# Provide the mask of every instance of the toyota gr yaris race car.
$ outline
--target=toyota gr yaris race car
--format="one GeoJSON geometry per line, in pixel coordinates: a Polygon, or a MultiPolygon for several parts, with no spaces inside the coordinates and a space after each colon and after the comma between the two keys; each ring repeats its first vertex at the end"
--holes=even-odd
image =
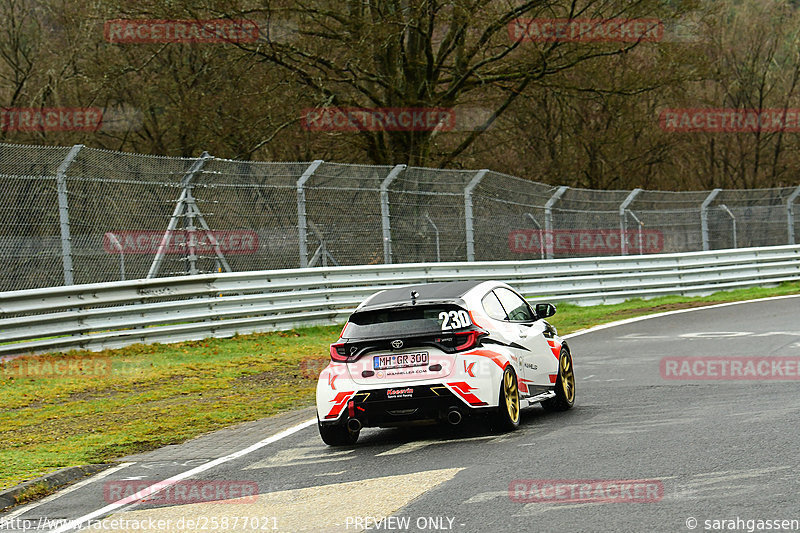
{"type": "Polygon", "coordinates": [[[436,421],[457,425],[467,416],[485,415],[500,430],[514,430],[519,424],[520,408],[539,403],[547,410],[565,410],[572,407],[575,399],[575,381],[571,354],[566,343],[545,319],[557,311],[552,304],[542,303],[532,306],[506,283],[464,281],[418,285],[381,291],[364,301],[351,315],[338,340],[330,346],[330,363],[320,374],[316,394],[318,426],[323,441],[330,445],[355,444],[362,427],[389,427],[424,421],[436,421]]]}

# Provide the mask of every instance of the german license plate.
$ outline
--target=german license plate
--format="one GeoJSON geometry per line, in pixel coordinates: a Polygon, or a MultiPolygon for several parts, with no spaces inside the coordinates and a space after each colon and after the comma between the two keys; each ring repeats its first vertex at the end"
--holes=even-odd
{"type": "Polygon", "coordinates": [[[373,366],[375,370],[382,370],[409,367],[424,366],[428,365],[430,355],[426,352],[416,352],[418,353],[397,354],[377,356],[373,356],[373,366]]]}

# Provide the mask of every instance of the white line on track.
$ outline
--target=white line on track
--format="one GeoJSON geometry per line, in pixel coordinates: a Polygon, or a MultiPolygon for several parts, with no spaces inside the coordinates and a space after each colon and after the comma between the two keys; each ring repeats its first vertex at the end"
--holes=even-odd
{"type": "Polygon", "coordinates": [[[107,476],[136,463],[130,462],[126,462],[107,469],[62,490],[43,499],[22,507],[6,515],[0,517],[0,524],[4,522],[9,522],[15,518],[36,508],[43,504],[47,503],[76,490],[86,485],[104,478],[107,476]]]}
{"type": "Polygon", "coordinates": [[[112,503],[102,508],[85,515],[51,531],[51,533],[62,533],[73,530],[90,521],[96,519],[114,511],[128,504],[138,501],[154,494],[182,480],[203,472],[219,465],[246,455],[263,447],[278,441],[302,430],[316,423],[316,419],[311,419],[294,426],[243,449],[220,458],[213,460],[163,481],[153,484],[130,496],[112,503]]]}
{"type": "Polygon", "coordinates": [[[678,314],[719,308],[743,304],[785,299],[794,298],[800,298],[800,295],[788,295],[748,300],[736,301],[691,308],[668,311],[659,313],[641,316],[603,324],[574,332],[563,336],[564,340],[596,331],[646,320],[656,318],[678,314]]]}

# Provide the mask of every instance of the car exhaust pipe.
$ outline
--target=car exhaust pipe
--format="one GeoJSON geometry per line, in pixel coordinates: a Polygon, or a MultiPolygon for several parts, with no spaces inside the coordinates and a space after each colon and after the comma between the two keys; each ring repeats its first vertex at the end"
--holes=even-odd
{"type": "Polygon", "coordinates": [[[462,414],[457,408],[453,408],[447,412],[447,419],[448,423],[454,426],[460,424],[462,420],[462,414]]]}
{"type": "Polygon", "coordinates": [[[357,432],[361,430],[363,426],[362,425],[361,421],[357,418],[350,418],[347,423],[347,428],[352,432],[357,432]]]}

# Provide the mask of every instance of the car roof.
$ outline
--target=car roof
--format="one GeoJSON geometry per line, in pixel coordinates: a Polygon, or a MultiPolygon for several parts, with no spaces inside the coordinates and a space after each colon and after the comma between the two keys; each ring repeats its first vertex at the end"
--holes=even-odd
{"type": "Polygon", "coordinates": [[[475,280],[466,281],[441,282],[415,285],[381,291],[375,294],[366,300],[358,307],[357,311],[361,311],[412,305],[411,291],[419,293],[414,304],[421,305],[439,303],[448,303],[463,304],[462,297],[471,290],[484,282],[475,280]]]}

